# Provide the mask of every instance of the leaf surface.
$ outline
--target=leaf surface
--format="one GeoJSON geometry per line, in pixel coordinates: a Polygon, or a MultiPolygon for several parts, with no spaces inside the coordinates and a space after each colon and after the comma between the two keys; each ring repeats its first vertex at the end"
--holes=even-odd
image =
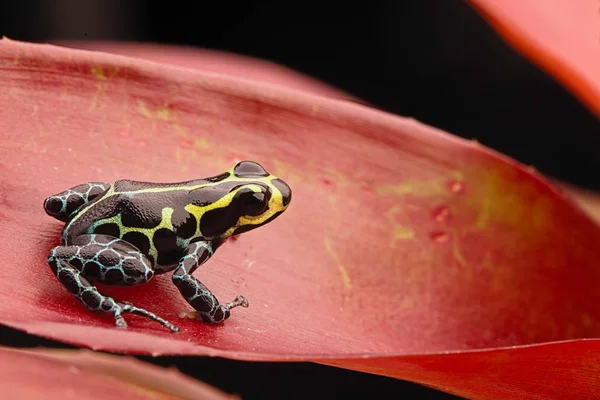
{"type": "Polygon", "coordinates": [[[208,49],[174,45],[164,45],[151,43],[98,41],[66,41],[52,42],[55,44],[68,47],[104,52],[149,60],[156,62],[177,65],[182,67],[198,69],[220,74],[231,75],[253,80],[267,82],[317,94],[359,102],[365,102],[340,90],[292,69],[272,62],[228,52],[208,49]]]}
{"type": "Polygon", "coordinates": [[[127,357],[94,353],[88,350],[22,350],[0,347],[0,388],[3,398],[9,398],[34,400],[73,399],[108,399],[123,398],[135,400],[150,399],[173,400],[177,399],[202,400],[216,400],[237,399],[237,397],[227,395],[201,382],[196,381],[174,370],[162,368],[127,357]]]}
{"type": "Polygon", "coordinates": [[[545,393],[545,398],[562,398],[563,389],[578,394],[598,390],[596,340],[600,332],[599,227],[557,187],[512,160],[483,147],[414,121],[377,111],[358,104],[259,81],[106,54],[3,40],[0,44],[0,133],[0,322],[34,334],[82,346],[124,353],[209,355],[248,360],[313,361],[416,381],[464,396],[498,398],[511,394],[545,393]],[[112,317],[91,314],[57,282],[45,260],[49,250],[58,243],[61,224],[45,215],[41,206],[45,197],[82,182],[127,179],[168,182],[211,176],[224,171],[241,159],[255,160],[290,184],[294,193],[291,207],[274,222],[225,244],[207,264],[194,273],[225,302],[241,292],[251,301],[249,309],[236,309],[224,324],[213,326],[179,316],[191,310],[165,274],[145,285],[131,288],[100,287],[100,291],[154,312],[178,325],[182,332],[173,335],[156,323],[128,315],[129,331],[115,329],[112,317]],[[524,369],[533,365],[537,372],[525,374],[524,369]]]}

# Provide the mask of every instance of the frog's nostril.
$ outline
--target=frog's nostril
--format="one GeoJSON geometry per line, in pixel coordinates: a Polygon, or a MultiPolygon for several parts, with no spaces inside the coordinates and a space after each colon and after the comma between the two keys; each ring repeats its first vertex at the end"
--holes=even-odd
{"type": "Polygon", "coordinates": [[[290,203],[291,199],[291,190],[289,190],[285,193],[282,193],[283,205],[286,206],[290,203]]]}

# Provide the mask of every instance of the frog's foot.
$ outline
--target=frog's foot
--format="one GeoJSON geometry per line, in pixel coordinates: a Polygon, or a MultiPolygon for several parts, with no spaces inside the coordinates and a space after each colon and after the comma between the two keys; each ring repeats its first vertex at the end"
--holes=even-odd
{"type": "Polygon", "coordinates": [[[129,313],[140,316],[145,317],[151,320],[159,323],[175,333],[179,332],[179,328],[167,321],[159,317],[153,313],[141,308],[136,307],[130,304],[122,303],[115,302],[112,298],[108,298],[114,303],[114,308],[110,311],[114,313],[116,327],[120,329],[127,329],[128,325],[122,315],[126,313],[129,313]]]}
{"type": "Polygon", "coordinates": [[[229,309],[239,306],[246,308],[247,308],[249,307],[249,303],[245,296],[242,295],[238,295],[234,300],[226,304],[225,306],[229,309]]]}
{"type": "Polygon", "coordinates": [[[239,295],[233,300],[225,304],[220,304],[216,297],[205,285],[192,275],[201,263],[205,262],[212,256],[214,249],[213,243],[200,241],[191,244],[186,250],[173,274],[172,278],[173,282],[187,302],[197,311],[197,316],[205,322],[214,323],[219,323],[229,318],[231,309],[239,306],[244,307],[248,307],[248,301],[244,296],[239,295]]]}
{"type": "Polygon", "coordinates": [[[208,312],[200,312],[199,314],[204,322],[215,323],[219,323],[230,317],[230,309],[240,306],[246,308],[249,306],[248,300],[242,295],[238,295],[235,299],[229,302],[224,305],[218,305],[208,312]]]}
{"type": "Polygon", "coordinates": [[[234,300],[224,305],[218,305],[214,308],[212,313],[208,312],[209,313],[204,312],[194,311],[184,312],[180,313],[179,317],[182,318],[196,319],[211,323],[217,323],[221,322],[226,319],[230,316],[230,310],[235,307],[240,306],[246,308],[249,306],[247,299],[242,295],[238,295],[234,300]]]}

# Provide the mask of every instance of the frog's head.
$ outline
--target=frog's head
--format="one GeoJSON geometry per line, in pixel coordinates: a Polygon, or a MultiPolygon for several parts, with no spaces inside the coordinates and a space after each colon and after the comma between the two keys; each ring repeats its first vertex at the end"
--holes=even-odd
{"type": "Polygon", "coordinates": [[[214,202],[203,214],[200,221],[201,230],[204,236],[211,237],[225,238],[246,232],[264,225],[272,221],[284,212],[289,206],[291,199],[291,189],[284,181],[270,174],[258,163],[250,161],[242,161],[237,164],[226,173],[220,176],[219,181],[214,188],[219,188],[223,190],[218,201],[214,202]]]}

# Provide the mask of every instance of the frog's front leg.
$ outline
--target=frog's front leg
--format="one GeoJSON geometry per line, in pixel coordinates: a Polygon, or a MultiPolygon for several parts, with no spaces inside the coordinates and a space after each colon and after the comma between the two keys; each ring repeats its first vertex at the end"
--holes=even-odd
{"type": "Polygon", "coordinates": [[[47,197],[44,202],[44,209],[48,215],[53,217],[61,221],[66,222],[71,214],[80,207],[92,200],[104,192],[110,187],[110,183],[98,182],[90,182],[75,186],[57,194],[47,197]]]}
{"type": "Polygon", "coordinates": [[[219,302],[212,292],[192,275],[194,271],[211,257],[218,244],[215,242],[199,241],[190,244],[186,250],[172,276],[173,281],[186,301],[196,310],[203,321],[213,323],[218,323],[227,319],[230,315],[230,310],[236,306],[248,307],[248,301],[244,296],[239,295],[232,301],[224,305],[219,304],[219,302]]]}
{"type": "Polygon", "coordinates": [[[144,316],[159,323],[176,333],[179,329],[169,322],[148,311],[103,295],[98,290],[91,282],[99,281],[109,285],[134,285],[148,282],[154,275],[150,262],[146,256],[130,243],[108,235],[97,235],[92,234],[79,236],[73,239],[73,244],[68,246],[58,246],[52,249],[48,257],[48,263],[59,281],[69,292],[91,311],[102,313],[113,313],[118,328],[127,328],[127,324],[123,317],[124,313],[129,313],[144,316]]]}

